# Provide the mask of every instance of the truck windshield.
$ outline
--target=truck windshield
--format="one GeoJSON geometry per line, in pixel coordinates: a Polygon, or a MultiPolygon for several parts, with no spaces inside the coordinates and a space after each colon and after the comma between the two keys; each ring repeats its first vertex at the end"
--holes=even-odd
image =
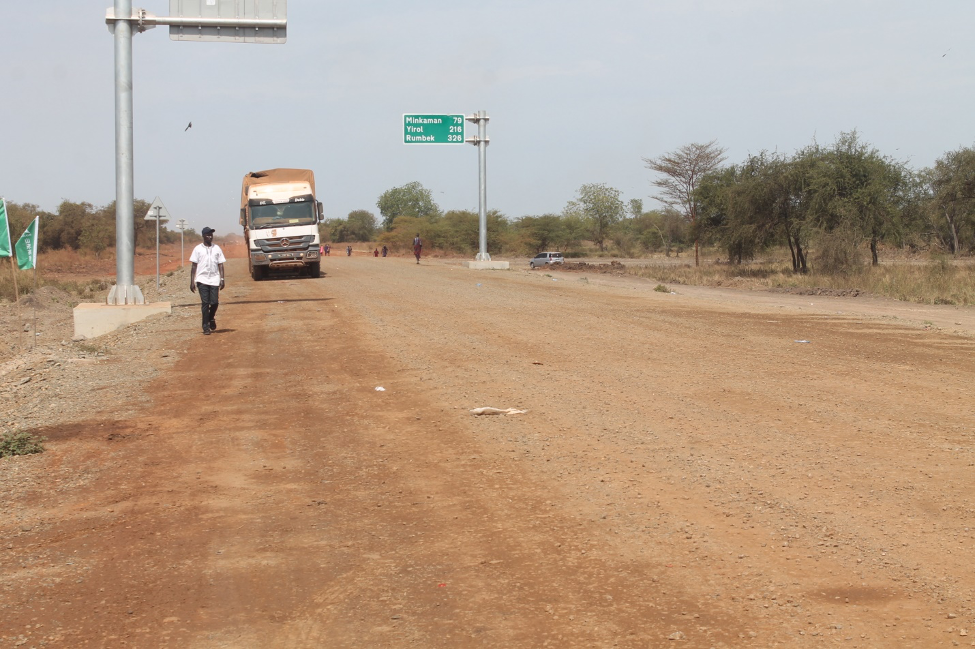
{"type": "Polygon", "coordinates": [[[251,228],[263,228],[280,227],[294,225],[310,225],[316,223],[314,211],[314,201],[305,201],[307,202],[258,205],[250,205],[251,228]]]}

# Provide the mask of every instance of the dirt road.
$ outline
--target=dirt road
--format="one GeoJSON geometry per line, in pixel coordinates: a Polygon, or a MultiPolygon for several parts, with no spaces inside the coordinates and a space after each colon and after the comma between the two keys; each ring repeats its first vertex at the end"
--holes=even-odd
{"type": "Polygon", "coordinates": [[[27,647],[950,647],[974,644],[974,309],[919,310],[905,305],[733,292],[653,292],[655,283],[552,272],[471,272],[454,263],[341,257],[324,259],[323,276],[252,283],[241,260],[231,260],[215,336],[186,331],[198,309],[188,291],[161,327],[184,341],[173,366],[147,386],[148,405],[122,420],[109,411],[47,430],[47,453],[0,461],[0,470],[26,477],[1,522],[0,645],[27,647]],[[468,409],[486,406],[529,410],[520,415],[474,417],[468,409]]]}

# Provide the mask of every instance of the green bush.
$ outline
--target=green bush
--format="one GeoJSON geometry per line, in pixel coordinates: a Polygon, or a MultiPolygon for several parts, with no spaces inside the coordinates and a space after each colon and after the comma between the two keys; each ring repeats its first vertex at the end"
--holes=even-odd
{"type": "Polygon", "coordinates": [[[44,451],[43,443],[44,439],[26,431],[19,431],[15,432],[6,432],[0,435],[0,457],[24,455],[39,453],[44,451]]]}

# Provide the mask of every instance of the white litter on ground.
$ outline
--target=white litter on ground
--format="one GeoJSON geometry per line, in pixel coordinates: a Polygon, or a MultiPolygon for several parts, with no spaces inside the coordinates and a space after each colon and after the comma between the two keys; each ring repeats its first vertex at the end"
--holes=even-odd
{"type": "Polygon", "coordinates": [[[527,410],[523,410],[512,408],[502,409],[491,407],[478,407],[469,411],[474,415],[507,415],[524,414],[530,412],[527,410]]]}

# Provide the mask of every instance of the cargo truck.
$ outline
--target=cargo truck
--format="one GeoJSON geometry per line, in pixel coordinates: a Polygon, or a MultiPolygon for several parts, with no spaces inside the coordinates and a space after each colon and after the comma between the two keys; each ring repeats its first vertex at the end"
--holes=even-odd
{"type": "Polygon", "coordinates": [[[317,279],[320,274],[320,241],[318,226],[323,217],[322,203],[316,200],[314,175],[312,170],[278,168],[245,174],[242,185],[240,220],[249,254],[249,268],[252,279],[258,281],[268,277],[269,271],[284,270],[303,272],[317,279]]]}

